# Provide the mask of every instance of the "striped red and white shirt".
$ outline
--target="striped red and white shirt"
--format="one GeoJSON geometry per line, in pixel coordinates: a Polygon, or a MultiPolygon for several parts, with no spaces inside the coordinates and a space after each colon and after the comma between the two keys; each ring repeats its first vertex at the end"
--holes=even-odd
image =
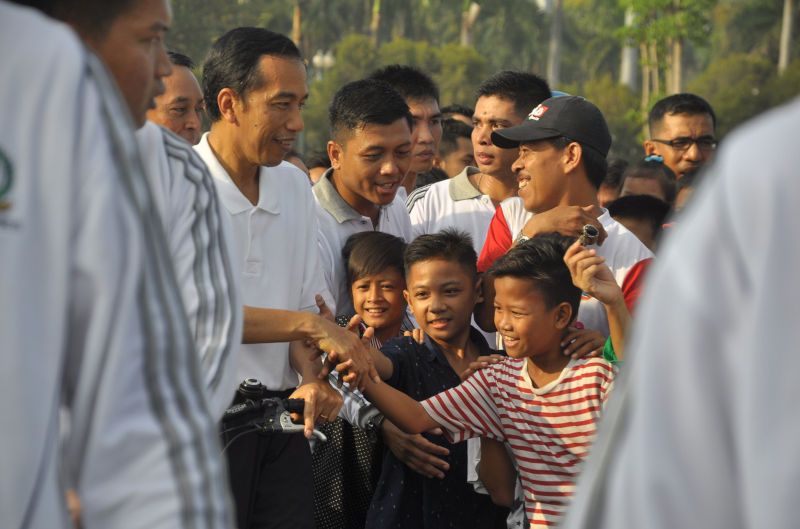
{"type": "Polygon", "coordinates": [[[586,457],[595,432],[596,422],[612,387],[615,372],[613,366],[599,356],[587,356],[570,362],[564,369],[558,379],[541,388],[533,387],[524,359],[508,359],[478,372],[458,386],[427,399],[422,404],[431,417],[441,425],[450,441],[457,442],[472,437],[484,436],[509,443],[518,465],[525,496],[525,509],[531,528],[557,526],[569,502],[582,462],[586,457]]]}

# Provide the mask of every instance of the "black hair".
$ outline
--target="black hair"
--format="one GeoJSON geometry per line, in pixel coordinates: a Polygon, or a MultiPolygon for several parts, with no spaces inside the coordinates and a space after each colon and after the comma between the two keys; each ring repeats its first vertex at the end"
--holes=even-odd
{"type": "Polygon", "coordinates": [[[417,189],[434,183],[440,181],[447,180],[449,177],[447,173],[438,167],[433,167],[428,171],[417,174],[417,179],[415,183],[415,189],[417,189]]]}
{"type": "Polygon", "coordinates": [[[403,240],[391,234],[375,231],[366,231],[351,235],[347,240],[342,250],[342,254],[347,272],[348,287],[363,277],[380,273],[388,268],[396,269],[400,275],[404,277],[404,264],[403,255],[406,245],[403,240]]]}
{"type": "Polygon", "coordinates": [[[203,67],[203,91],[207,112],[211,121],[216,122],[222,118],[217,102],[217,96],[223,88],[230,88],[242,99],[248,91],[260,88],[267,81],[262,78],[259,66],[260,60],[264,55],[300,60],[301,56],[297,47],[288,37],[262,28],[250,27],[240,27],[229,31],[214,42],[205,60],[203,67]]]}
{"type": "Polygon", "coordinates": [[[191,69],[195,68],[195,64],[190,57],[186,55],[172,50],[168,50],[167,53],[170,63],[176,66],[181,66],[186,68],[191,69]]]}
{"type": "Polygon", "coordinates": [[[531,282],[533,287],[541,294],[548,310],[553,308],[564,302],[570,303],[573,320],[577,315],[582,290],[574,285],[568,268],[564,261],[564,255],[568,247],[573,243],[575,239],[556,233],[544,233],[536,236],[515,246],[497,260],[487,271],[485,275],[488,281],[504,277],[512,277],[531,282]]]}
{"type": "Polygon", "coordinates": [[[666,218],[670,211],[670,205],[664,201],[650,195],[629,195],[617,199],[608,204],[607,207],[611,216],[616,219],[618,217],[649,221],[652,224],[654,237],[660,233],[666,218]]]}
{"type": "Polygon", "coordinates": [[[443,131],[439,146],[438,153],[440,157],[446,156],[458,149],[458,138],[465,138],[471,141],[471,135],[473,127],[470,126],[461,121],[449,118],[442,120],[442,127],[443,131]]]}
{"type": "Polygon", "coordinates": [[[331,168],[331,162],[328,153],[325,151],[318,151],[320,152],[315,152],[307,156],[304,161],[306,165],[309,169],[316,167],[320,167],[331,168]]]}
{"type": "Polygon", "coordinates": [[[457,103],[454,103],[443,107],[440,109],[444,117],[452,117],[451,114],[457,114],[466,116],[467,118],[471,120],[474,113],[474,109],[457,103]]]}
{"type": "Polygon", "coordinates": [[[370,74],[369,79],[381,80],[387,83],[400,93],[401,97],[407,101],[415,101],[434,98],[438,105],[439,99],[439,91],[437,86],[430,76],[415,67],[403,65],[395,64],[376,70],[370,74]]]}
{"type": "Polygon", "coordinates": [[[704,99],[697,95],[689,93],[679,93],[664,98],[655,103],[649,114],[649,128],[650,136],[653,137],[655,128],[661,121],[665,115],[669,115],[685,113],[688,114],[706,114],[710,116],[712,120],[712,126],[716,128],[716,116],[710,104],[704,99]]]}
{"type": "Polygon", "coordinates": [[[407,246],[404,252],[404,265],[406,278],[409,277],[412,266],[416,263],[438,258],[458,263],[473,279],[477,281],[477,255],[473,247],[471,238],[467,233],[451,228],[447,228],[439,232],[431,234],[425,234],[418,237],[407,246]]]}
{"type": "Polygon", "coordinates": [[[400,119],[405,119],[411,129],[413,120],[408,106],[403,98],[389,83],[374,79],[363,79],[346,84],[340,88],[333,97],[328,110],[330,130],[330,136],[336,141],[343,132],[350,132],[364,127],[369,124],[389,125],[400,119]]]}
{"type": "Polygon", "coordinates": [[[69,23],[75,27],[79,33],[93,40],[100,41],[104,40],[114,22],[118,17],[132,9],[137,0],[54,0],[52,1],[28,2],[28,4],[40,8],[52,17],[69,23]]]}
{"type": "Polygon", "coordinates": [[[607,162],[606,157],[601,154],[595,149],[580,142],[564,136],[557,136],[546,140],[555,148],[562,149],[566,148],[569,144],[574,142],[580,144],[582,153],[581,156],[585,172],[588,179],[595,189],[599,188],[606,176],[607,172],[607,162]]]}
{"type": "Polygon", "coordinates": [[[627,178],[636,178],[658,180],[666,201],[670,205],[674,204],[677,191],[677,183],[675,173],[661,161],[653,161],[643,160],[636,164],[628,167],[623,174],[622,183],[621,188],[627,178]]]}
{"type": "Polygon", "coordinates": [[[518,117],[525,118],[538,104],[551,97],[551,90],[546,80],[532,73],[508,70],[504,70],[493,75],[481,83],[476,90],[476,99],[483,97],[496,96],[513,102],[515,111],[518,117]]]}
{"type": "Polygon", "coordinates": [[[616,189],[618,192],[621,187],[622,181],[622,175],[628,166],[629,164],[626,160],[619,158],[613,158],[615,159],[608,160],[606,174],[601,184],[601,185],[616,189]]]}

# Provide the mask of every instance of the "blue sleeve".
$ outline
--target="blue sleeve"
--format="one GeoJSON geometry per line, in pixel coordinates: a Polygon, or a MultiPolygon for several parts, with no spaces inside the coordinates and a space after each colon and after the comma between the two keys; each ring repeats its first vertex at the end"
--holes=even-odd
{"type": "Polygon", "coordinates": [[[391,377],[384,381],[396,389],[403,391],[405,385],[403,382],[408,375],[410,361],[420,347],[425,347],[419,344],[411,337],[399,337],[388,340],[381,348],[381,352],[392,362],[393,369],[391,377]]]}

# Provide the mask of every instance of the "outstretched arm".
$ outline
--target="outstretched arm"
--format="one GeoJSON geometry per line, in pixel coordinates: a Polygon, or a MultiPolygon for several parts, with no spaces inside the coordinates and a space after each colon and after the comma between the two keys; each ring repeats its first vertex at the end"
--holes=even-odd
{"type": "Polygon", "coordinates": [[[376,382],[369,380],[366,385],[365,393],[369,399],[385,416],[406,433],[421,433],[439,427],[438,423],[428,414],[420,403],[398,390],[383,382],[376,382]]]}
{"type": "Polygon", "coordinates": [[[631,320],[622,292],[611,271],[605,264],[605,258],[597,256],[596,250],[586,248],[575,242],[569,247],[564,256],[564,260],[570,271],[574,284],[588,294],[594,297],[604,305],[607,313],[612,344],[617,357],[623,359],[625,339],[631,320]]]}

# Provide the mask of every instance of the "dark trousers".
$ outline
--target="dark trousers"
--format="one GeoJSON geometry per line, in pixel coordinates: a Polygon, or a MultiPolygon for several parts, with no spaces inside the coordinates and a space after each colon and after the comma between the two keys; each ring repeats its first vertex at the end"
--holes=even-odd
{"type": "MultiPolygon", "coordinates": [[[[266,435],[254,432],[243,435],[232,442],[226,451],[231,489],[236,511],[238,529],[314,529],[312,459],[307,439],[301,433],[266,435]]],[[[230,442],[241,430],[232,429],[237,423],[226,423],[223,428],[223,444],[230,442]]],[[[286,391],[269,396],[289,396],[286,391]]],[[[252,417],[243,417],[240,422],[247,422],[252,417]]]]}

